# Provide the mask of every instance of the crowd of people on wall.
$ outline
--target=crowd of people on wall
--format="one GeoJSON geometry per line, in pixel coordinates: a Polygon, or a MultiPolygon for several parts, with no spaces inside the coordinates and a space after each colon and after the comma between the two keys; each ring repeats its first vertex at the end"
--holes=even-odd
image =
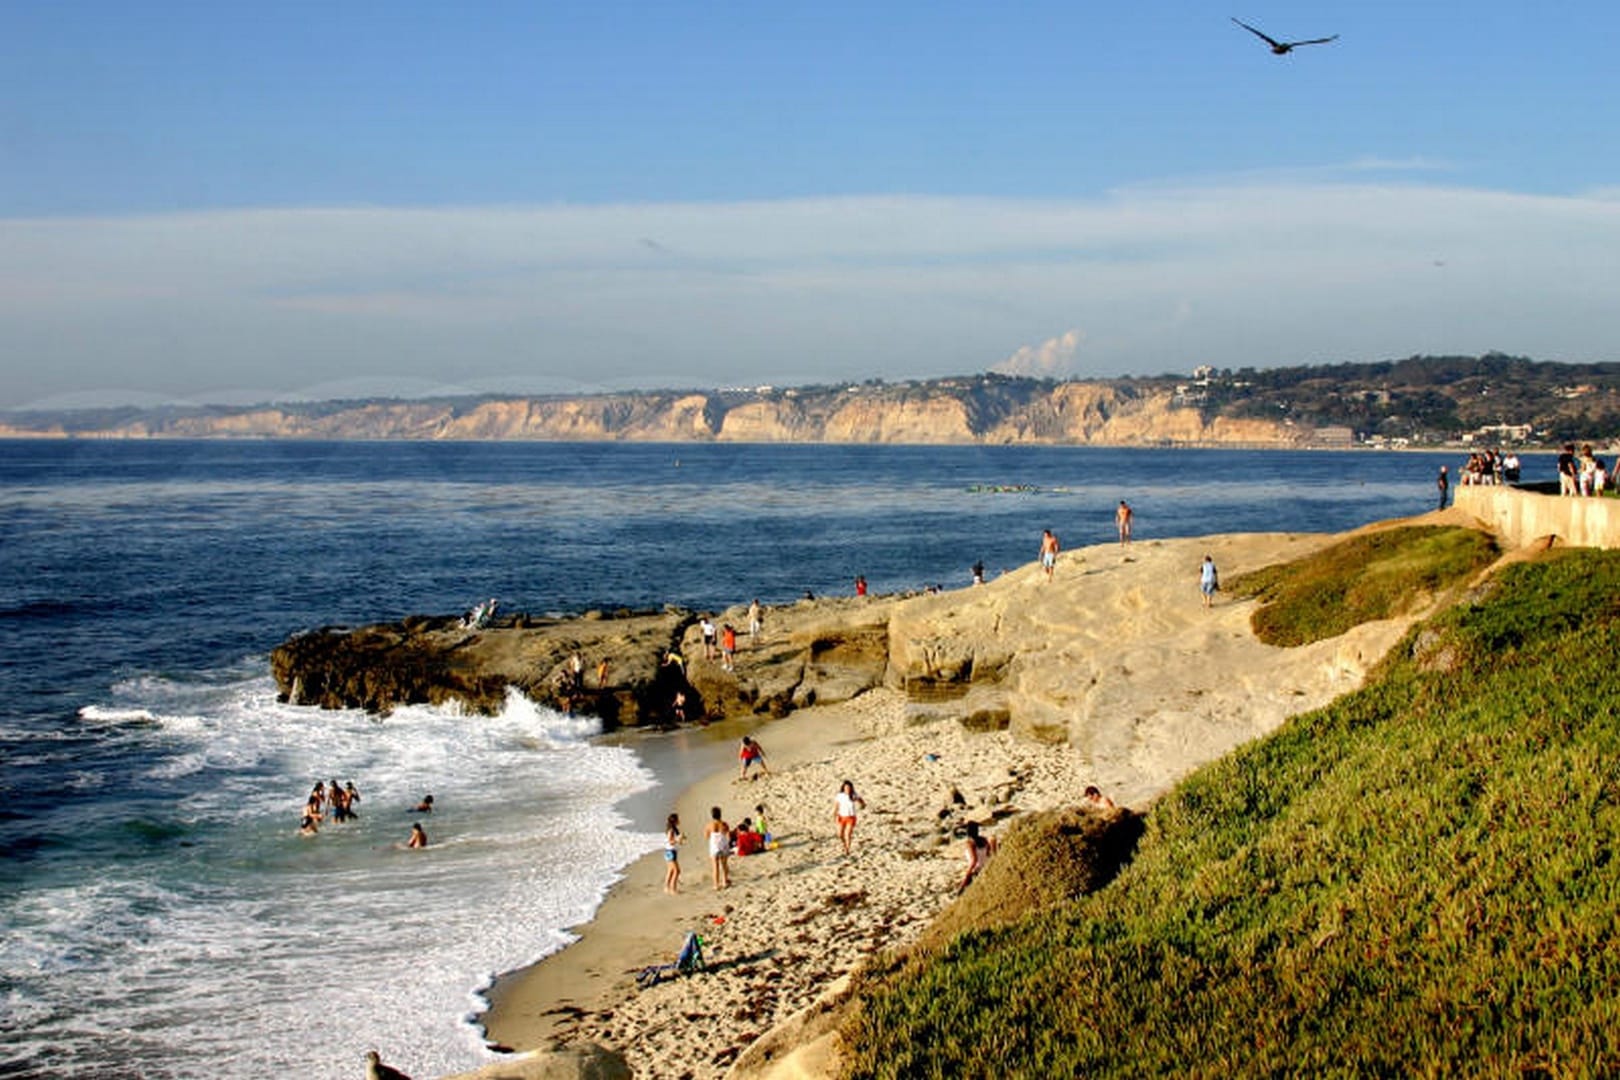
{"type": "Polygon", "coordinates": [[[1560,494],[1572,496],[1600,496],[1611,484],[1611,477],[1605,461],[1595,455],[1591,444],[1582,444],[1577,452],[1574,443],[1565,443],[1557,459],[1557,466],[1560,494]]]}
{"type": "Polygon", "coordinates": [[[1472,453],[1461,470],[1458,481],[1462,486],[1496,485],[1517,483],[1520,479],[1521,465],[1518,455],[1511,450],[1505,453],[1494,448],[1472,453]]]}

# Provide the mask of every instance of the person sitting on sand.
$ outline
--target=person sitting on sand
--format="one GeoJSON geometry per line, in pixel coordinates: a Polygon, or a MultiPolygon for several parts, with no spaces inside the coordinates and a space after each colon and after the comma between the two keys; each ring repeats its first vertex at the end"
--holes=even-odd
{"type": "Polygon", "coordinates": [[[298,835],[305,837],[315,836],[318,835],[318,824],[315,818],[306,813],[301,819],[298,835]]]}
{"type": "Polygon", "coordinates": [[[1098,787],[1093,785],[1085,788],[1082,798],[1082,804],[1089,808],[1108,810],[1116,808],[1115,802],[1110,798],[1102,793],[1098,787]]]}
{"type": "Polygon", "coordinates": [[[424,813],[432,813],[434,808],[434,796],[431,794],[426,794],[420,802],[413,808],[413,812],[424,813]]]}
{"type": "Polygon", "coordinates": [[[992,837],[981,837],[979,823],[970,821],[965,826],[967,869],[955,892],[960,895],[983,868],[998,849],[997,841],[992,837]]]}
{"type": "Polygon", "coordinates": [[[851,781],[846,779],[841,784],[835,800],[835,814],[838,830],[838,837],[843,847],[844,855],[850,855],[853,835],[857,819],[857,808],[864,809],[866,805],[864,801],[856,792],[851,781]]]}
{"type": "Polygon", "coordinates": [[[723,819],[721,808],[716,806],[711,808],[711,821],[706,828],[714,885],[717,891],[729,886],[730,827],[723,819]]]}
{"type": "Polygon", "coordinates": [[[749,736],[743,736],[739,750],[740,768],[739,779],[748,779],[749,771],[754,764],[758,764],[763,774],[769,776],[770,772],[761,748],[757,742],[749,736]]]}
{"type": "Polygon", "coordinates": [[[734,845],[735,853],[740,856],[746,856],[759,853],[764,850],[764,838],[750,818],[745,818],[736,831],[734,838],[734,845]]]}
{"type": "Polygon", "coordinates": [[[411,833],[406,845],[407,849],[420,849],[428,846],[428,840],[424,830],[420,823],[413,823],[411,827],[411,833]]]}
{"type": "Polygon", "coordinates": [[[678,846],[684,843],[684,835],[680,830],[678,813],[670,813],[667,818],[665,844],[666,876],[664,888],[667,893],[677,894],[680,877],[680,868],[678,860],[678,846]]]}

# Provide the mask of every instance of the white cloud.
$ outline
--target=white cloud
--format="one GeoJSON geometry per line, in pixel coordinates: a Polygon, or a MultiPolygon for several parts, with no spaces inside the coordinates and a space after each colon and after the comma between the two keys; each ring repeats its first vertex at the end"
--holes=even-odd
{"type": "Polygon", "coordinates": [[[755,384],[960,373],[1013,363],[1095,375],[1181,371],[1198,362],[1232,367],[1499,349],[1549,359],[1612,359],[1620,333],[1620,206],[1611,189],[1561,197],[1418,184],[1305,182],[1269,179],[1128,189],[1101,199],[1051,201],[893,196],[741,203],[410,209],[262,210],[116,218],[0,220],[0,407],[110,388],[198,401],[256,386],[282,392],[351,379],[370,386],[574,387],[755,384]],[[1055,340],[1006,357],[1011,344],[1040,341],[1055,327],[1084,327],[1083,351],[1055,340]]]}
{"type": "Polygon", "coordinates": [[[1074,372],[1074,361],[1083,335],[1078,329],[1071,329],[1036,346],[1023,345],[1007,358],[994,366],[991,370],[1004,374],[1045,378],[1066,376],[1074,372]]]}

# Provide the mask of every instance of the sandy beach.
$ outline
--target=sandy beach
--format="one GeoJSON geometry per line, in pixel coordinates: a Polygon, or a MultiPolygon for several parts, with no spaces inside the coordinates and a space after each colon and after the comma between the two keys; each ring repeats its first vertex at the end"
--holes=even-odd
{"type": "Polygon", "coordinates": [[[962,843],[952,832],[971,819],[997,833],[1016,814],[1075,804],[1084,786],[1095,782],[1122,804],[1140,808],[1190,770],[1359,684],[1364,671],[1404,631],[1409,619],[1371,624],[1330,643],[1286,650],[1263,645],[1248,630],[1249,602],[1221,597],[1204,609],[1197,588],[1199,562],[1210,552],[1226,577],[1318,549],[1334,537],[1270,534],[1138,542],[1127,551],[1110,544],[1063,552],[1051,583],[1032,565],[1008,573],[985,586],[920,599],[1028,642],[1024,692],[1044,693],[1068,714],[1070,738],[1055,743],[1019,739],[1005,731],[977,731],[892,689],[873,690],[843,704],[806,709],[757,729],[771,774],[740,782],[735,769],[701,780],[680,796],[677,806],[686,836],[679,896],[663,892],[664,858],[656,853],[632,865],[575,945],[498,983],[486,1021],[491,1043],[520,1050],[593,1042],[623,1054],[637,1077],[721,1078],[749,1043],[813,1002],[871,953],[914,940],[950,899],[963,870],[962,843]],[[778,848],[731,860],[731,887],[715,891],[702,830],[714,805],[733,825],[763,803],[778,848]],[[638,991],[634,977],[645,965],[672,962],[688,930],[703,935],[709,971],[638,991]],[[834,796],[847,778],[866,802],[848,857],[836,839],[834,796]]]}

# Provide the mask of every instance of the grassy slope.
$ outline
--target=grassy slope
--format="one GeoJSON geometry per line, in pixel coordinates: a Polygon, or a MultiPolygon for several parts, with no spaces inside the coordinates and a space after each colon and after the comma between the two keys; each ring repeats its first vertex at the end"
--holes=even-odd
{"type": "Polygon", "coordinates": [[[1334,1073],[1593,1075],[1620,1071],[1620,870],[1611,861],[1620,824],[1620,745],[1615,646],[1620,628],[1620,554],[1576,550],[1504,569],[1487,589],[1416,630],[1363,689],[1198,772],[1155,806],[1135,861],[1102,892],[1006,928],[962,934],[944,953],[871,978],[847,1030],[855,1076],[1101,1076],[1334,1073]]]}

